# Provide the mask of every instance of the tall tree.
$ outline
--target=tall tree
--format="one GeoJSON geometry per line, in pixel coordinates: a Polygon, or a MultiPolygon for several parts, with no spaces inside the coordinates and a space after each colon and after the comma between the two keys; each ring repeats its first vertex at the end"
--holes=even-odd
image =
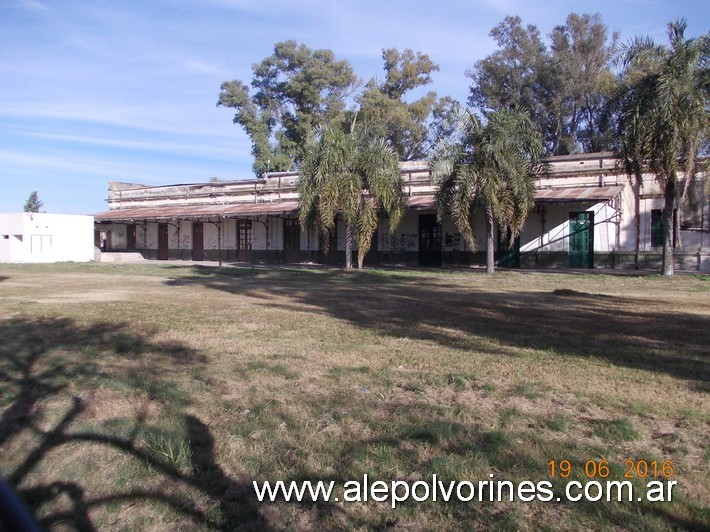
{"type": "MultiPolygon", "coordinates": [[[[645,159],[648,148],[645,144],[648,139],[647,133],[652,125],[650,112],[653,104],[650,77],[644,80],[645,70],[637,60],[626,65],[625,71],[621,75],[611,98],[607,103],[606,114],[614,125],[614,138],[613,151],[620,162],[634,188],[635,262],[636,269],[640,269],[641,231],[641,220],[640,197],[644,171],[645,159]]],[[[617,64],[627,59],[621,53],[616,59],[617,64]]]]}
{"type": "Polygon", "coordinates": [[[615,86],[615,77],[611,69],[614,53],[619,37],[617,33],[612,33],[610,38],[600,15],[578,14],[572,13],[567,17],[564,25],[556,26],[550,35],[551,43],[551,63],[558,70],[557,79],[559,83],[557,90],[559,100],[562,94],[563,107],[559,111],[565,118],[565,129],[567,137],[572,144],[562,148],[566,153],[578,149],[584,152],[596,152],[608,149],[612,141],[612,125],[605,120],[604,108],[615,86]]]}
{"type": "MultiPolygon", "coordinates": [[[[480,114],[497,109],[520,107],[527,109],[539,130],[545,133],[547,144],[553,144],[556,130],[549,131],[554,125],[554,120],[550,119],[544,104],[543,96],[547,91],[542,84],[543,79],[542,74],[548,74],[548,52],[535,25],[524,26],[520,17],[509,16],[490,31],[490,35],[496,42],[498,49],[484,59],[477,61],[473,69],[469,70],[466,74],[472,81],[470,88],[469,105],[480,114]]],[[[554,147],[550,147],[550,152],[554,152],[554,147]]]]}
{"type": "Polygon", "coordinates": [[[382,50],[385,74],[384,80],[373,79],[368,82],[359,98],[358,120],[368,123],[372,133],[386,139],[397,152],[400,160],[409,160],[425,158],[447,118],[454,104],[454,100],[449,97],[439,98],[433,90],[413,101],[407,101],[407,96],[414,90],[425,86],[431,83],[431,74],[439,70],[439,66],[432,61],[428,55],[408,49],[401,52],[393,48],[382,50]]]}
{"type": "Polygon", "coordinates": [[[469,104],[480,113],[495,109],[522,106],[529,110],[533,120],[544,137],[547,154],[560,155],[580,151],[599,151],[608,147],[611,139],[610,126],[603,120],[605,116],[601,111],[613,86],[614,78],[610,68],[613,49],[618,37],[614,33],[610,39],[599,15],[584,15],[570,14],[563,25],[556,26],[550,36],[551,45],[549,49],[542,40],[538,28],[532,25],[523,26],[520,17],[508,17],[491,31],[490,35],[496,40],[499,49],[476,64],[467,74],[472,80],[470,91],[469,104]]]}
{"type": "Polygon", "coordinates": [[[707,145],[710,134],[710,118],[708,112],[710,92],[710,33],[706,33],[695,39],[685,37],[686,21],[681,20],[668,24],[669,47],[656,45],[651,38],[635,38],[624,49],[624,62],[643,72],[628,83],[621,97],[622,104],[617,123],[617,151],[627,167],[644,165],[654,174],[664,195],[663,220],[663,254],[662,271],[664,275],[673,275],[674,211],[695,187],[696,176],[701,168],[700,157],[707,145]]]}
{"type": "Polygon", "coordinates": [[[33,191],[29,196],[24,205],[24,212],[38,213],[43,206],[43,202],[39,198],[37,191],[33,191]]]}
{"type": "Polygon", "coordinates": [[[235,109],[234,123],[241,125],[252,141],[253,168],[257,176],[269,171],[286,171],[297,167],[303,157],[306,139],[314,127],[332,119],[344,112],[347,98],[355,88],[356,80],[351,65],[346,61],[336,60],[331,50],[313,50],[294,41],[286,41],[275,44],[273,54],[254,66],[251,86],[255,91],[252,95],[248,86],[239,79],[222,83],[217,105],[235,109]]]}
{"type": "Polygon", "coordinates": [[[299,179],[300,222],[304,228],[314,224],[320,229],[322,244],[326,252],[330,242],[330,235],[336,230],[336,216],[342,216],[346,230],[346,268],[352,268],[353,240],[358,244],[358,267],[362,268],[364,259],[370,248],[373,235],[378,225],[378,211],[382,211],[388,219],[391,233],[395,231],[405,210],[402,181],[396,152],[382,139],[372,135],[369,130],[353,121],[348,129],[333,123],[320,128],[312,135],[307,144],[299,179]]]}
{"type": "Polygon", "coordinates": [[[438,216],[441,221],[447,212],[472,249],[476,249],[473,222],[473,209],[476,204],[481,204],[485,211],[487,260],[486,271],[491,274],[495,268],[493,231],[496,223],[511,230],[511,242],[519,234],[534,203],[534,174],[539,168],[539,161],[543,151],[543,142],[528,113],[520,108],[495,110],[486,114],[483,124],[470,109],[462,109],[457,116],[456,134],[451,138],[443,140],[434,152],[430,162],[432,178],[441,185],[437,193],[438,216]]]}

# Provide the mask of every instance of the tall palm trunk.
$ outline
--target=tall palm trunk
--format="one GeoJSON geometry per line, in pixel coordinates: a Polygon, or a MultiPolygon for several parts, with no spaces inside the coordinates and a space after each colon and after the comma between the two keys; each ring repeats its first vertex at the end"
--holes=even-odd
{"type": "Polygon", "coordinates": [[[486,273],[494,273],[495,263],[494,248],[493,229],[494,223],[493,210],[491,205],[486,205],[486,210],[486,273]]]}
{"type": "Polygon", "coordinates": [[[346,225],[345,240],[345,257],[346,269],[352,269],[353,267],[352,259],[353,243],[353,237],[352,226],[349,224],[346,225]]]}
{"type": "Polygon", "coordinates": [[[675,176],[671,176],[666,182],[665,189],[665,200],[663,212],[663,235],[664,233],[662,271],[663,275],[670,276],[674,274],[673,254],[674,220],[674,210],[676,199],[676,183],[675,176]]]}

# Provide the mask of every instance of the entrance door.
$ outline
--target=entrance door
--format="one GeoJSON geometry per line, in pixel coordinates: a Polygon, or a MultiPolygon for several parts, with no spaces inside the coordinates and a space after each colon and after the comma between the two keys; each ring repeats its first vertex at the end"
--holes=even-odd
{"type": "Polygon", "coordinates": [[[322,264],[334,265],[338,264],[338,223],[337,221],[331,233],[323,238],[328,238],[329,245],[328,252],[324,253],[322,244],[319,248],[319,262],[322,264]]]}
{"type": "Polygon", "coordinates": [[[364,265],[369,266],[375,266],[379,264],[378,235],[378,230],[376,229],[371,238],[371,242],[370,249],[366,255],[364,259],[364,265]]]}
{"type": "Polygon", "coordinates": [[[441,226],[436,219],[436,215],[420,215],[419,220],[419,263],[421,266],[440,267],[442,263],[442,230],[441,226]]]}
{"type": "Polygon", "coordinates": [[[295,263],[300,262],[300,228],[298,219],[284,219],[284,262],[289,263],[295,263]]]}
{"type": "Polygon", "coordinates": [[[192,255],[191,257],[193,261],[204,261],[204,224],[201,222],[192,222],[192,255]]]}
{"type": "Polygon", "coordinates": [[[569,268],[592,268],[594,256],[593,251],[594,246],[593,241],[593,213],[588,211],[582,212],[572,212],[569,216],[570,222],[569,226],[570,230],[569,244],[569,268]]]}
{"type": "Polygon", "coordinates": [[[127,227],[127,246],[126,246],[128,250],[136,250],[136,224],[128,224],[127,227]]]}
{"type": "Polygon", "coordinates": [[[168,230],[168,224],[164,223],[158,223],[158,260],[166,260],[169,258],[168,245],[169,247],[168,230]]]}
{"type": "Polygon", "coordinates": [[[94,239],[94,245],[102,251],[108,251],[110,248],[110,231],[100,230],[95,230],[94,239]]]}
{"type": "Polygon", "coordinates": [[[252,262],[252,224],[251,220],[237,220],[237,239],[236,243],[237,253],[237,261],[244,262],[252,262]]]}
{"type": "Polygon", "coordinates": [[[497,251],[498,249],[498,265],[502,267],[516,268],[520,267],[520,237],[518,236],[514,239],[512,248],[508,248],[512,234],[510,228],[504,229],[499,227],[498,234],[497,251]]]}

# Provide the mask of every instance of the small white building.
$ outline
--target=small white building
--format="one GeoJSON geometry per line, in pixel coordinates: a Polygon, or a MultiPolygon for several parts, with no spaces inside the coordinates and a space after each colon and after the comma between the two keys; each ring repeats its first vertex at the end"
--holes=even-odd
{"type": "Polygon", "coordinates": [[[94,216],[39,213],[0,213],[0,262],[25,263],[42,263],[71,261],[76,262],[85,262],[94,260],[94,216]]]}

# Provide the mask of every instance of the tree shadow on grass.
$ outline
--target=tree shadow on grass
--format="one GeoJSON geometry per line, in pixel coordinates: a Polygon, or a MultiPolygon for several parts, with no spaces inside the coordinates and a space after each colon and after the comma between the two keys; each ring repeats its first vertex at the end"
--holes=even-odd
{"type": "Polygon", "coordinates": [[[597,357],[614,365],[660,372],[691,381],[691,385],[702,390],[709,390],[710,366],[708,362],[710,339],[710,318],[682,310],[666,301],[594,294],[571,290],[490,292],[447,282],[445,278],[416,277],[369,271],[355,272],[284,269],[268,270],[234,268],[220,271],[213,268],[195,267],[193,275],[175,278],[167,282],[173,286],[196,285],[262,300],[270,306],[276,298],[280,306],[301,311],[323,312],[359,327],[397,338],[415,338],[436,343],[444,347],[513,356],[520,347],[579,357],[597,357]]]}
{"type": "MultiPolygon", "coordinates": [[[[550,476],[549,460],[569,459],[575,474],[569,480],[587,481],[582,471],[591,454],[588,445],[571,433],[565,438],[553,433],[516,428],[508,429],[492,426],[487,419],[459,421],[452,415],[434,411],[426,400],[381,402],[374,398],[362,398],[354,410],[352,396],[310,398],[335,410],[350,410],[348,416],[335,423],[341,431],[337,446],[327,443],[324,451],[312,450],[310,456],[284,433],[270,442],[272,453],[264,467],[277,467],[286,484],[291,481],[334,482],[335,497],[358,484],[358,499],[354,501],[352,490],[344,505],[335,505],[323,500],[301,502],[301,510],[314,510],[318,520],[314,528],[389,529],[393,527],[439,529],[481,529],[516,530],[532,528],[553,529],[569,527],[584,528],[663,529],[669,526],[692,530],[703,529],[703,507],[697,500],[676,498],[674,505],[640,501],[572,502],[565,497],[566,480],[550,476]],[[430,496],[418,502],[411,497],[391,509],[391,497],[378,507],[370,490],[376,481],[383,481],[389,487],[392,481],[405,481],[411,489],[416,481],[431,485],[435,476],[441,484],[436,503],[430,496]],[[515,486],[524,481],[550,481],[556,503],[540,492],[541,500],[522,503],[515,486]],[[510,489],[504,486],[501,500],[491,501],[489,493],[490,485],[481,488],[479,482],[492,480],[513,482],[514,504],[508,500],[510,489]],[[449,500],[442,498],[445,488],[463,481],[473,484],[474,488],[464,488],[462,497],[472,494],[473,500],[466,502],[457,499],[455,489],[449,500]],[[328,475],[323,475],[323,463],[332,472],[328,475]],[[313,462],[322,464],[320,469],[313,466],[313,462]]],[[[293,513],[283,509],[279,526],[284,529],[293,527],[293,513]]],[[[635,479],[633,489],[637,496],[645,492],[645,480],[635,479]]],[[[616,468],[611,478],[619,479],[624,469],[616,468]]],[[[329,432],[335,422],[329,420],[329,432]]]]}
{"type": "Polygon", "coordinates": [[[182,371],[206,361],[201,353],[184,345],[157,341],[150,334],[131,331],[126,324],[100,323],[84,326],[65,318],[11,318],[0,322],[0,405],[4,405],[0,417],[0,457],[11,447],[14,452],[11,460],[0,460],[0,465],[8,481],[44,528],[67,526],[80,530],[95,530],[91,512],[110,505],[155,503],[169,508],[178,516],[211,529],[230,529],[236,523],[259,528],[260,518],[254,499],[242,496],[252,485],[228,478],[215,463],[213,439],[208,429],[198,418],[180,413],[182,405],[169,405],[185,423],[193,462],[187,472],[148,448],[140,436],[152,428],[147,424],[143,413],[139,411],[129,420],[133,427],[127,433],[113,431],[107,426],[83,431],[82,414],[92,406],[91,391],[106,385],[146,395],[157,401],[171,401],[174,397],[165,393],[176,386],[170,379],[170,369],[182,371]],[[124,455],[137,465],[165,478],[168,483],[199,490],[205,497],[222,502],[222,511],[213,516],[179,490],[145,489],[138,485],[97,494],[95,489],[75,478],[42,480],[44,475],[32,475],[44,467],[52,468],[52,460],[77,444],[102,447],[124,455]],[[27,447],[15,445],[16,441],[31,442],[27,447]]]}

